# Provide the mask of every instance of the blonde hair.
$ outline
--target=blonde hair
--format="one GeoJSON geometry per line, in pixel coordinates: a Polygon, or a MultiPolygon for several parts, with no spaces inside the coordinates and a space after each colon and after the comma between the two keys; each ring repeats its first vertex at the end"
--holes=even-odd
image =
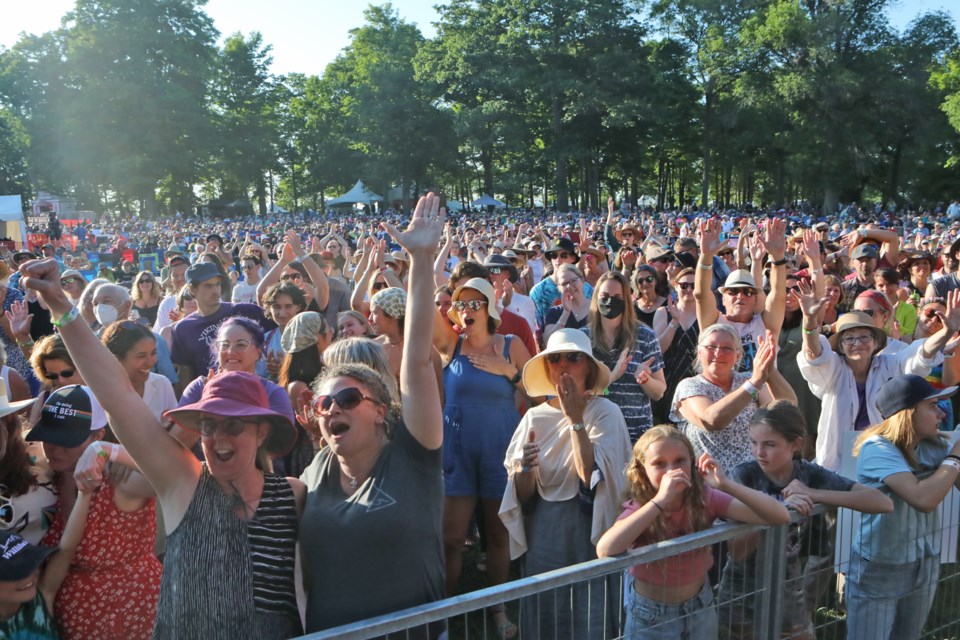
{"type": "MultiPolygon", "coordinates": [[[[866,440],[874,436],[878,436],[887,440],[897,447],[911,468],[919,470],[920,464],[916,454],[916,448],[922,438],[918,437],[914,423],[915,406],[898,412],[877,425],[867,429],[860,434],[854,444],[853,455],[858,456],[862,447],[866,440]]],[[[945,434],[938,434],[938,438],[943,445],[947,443],[945,434]]]]}
{"type": "MultiPolygon", "coordinates": [[[[672,440],[681,444],[685,447],[690,458],[690,486],[684,494],[683,507],[686,513],[686,518],[694,532],[706,529],[711,526],[711,520],[708,516],[705,501],[705,491],[703,478],[696,467],[696,454],[690,441],[672,425],[658,425],[644,432],[633,447],[633,459],[628,463],[626,470],[629,497],[641,505],[653,500],[659,491],[658,487],[654,487],[647,475],[643,465],[647,451],[651,445],[666,440],[672,440]]],[[[660,512],[650,528],[653,541],[658,542],[676,537],[677,533],[668,529],[666,517],[660,512]]]]}

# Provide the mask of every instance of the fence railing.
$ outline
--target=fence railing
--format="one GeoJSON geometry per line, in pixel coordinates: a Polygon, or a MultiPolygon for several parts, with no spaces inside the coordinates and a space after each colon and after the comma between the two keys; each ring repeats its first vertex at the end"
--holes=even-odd
{"type": "MultiPolygon", "coordinates": [[[[299,640],[366,640],[383,637],[400,640],[427,637],[425,630],[430,623],[445,623],[449,640],[482,640],[496,637],[486,609],[507,603],[516,615],[517,602],[568,609],[553,615],[557,619],[584,614],[584,601],[576,598],[571,589],[585,584],[604,591],[603,595],[620,613],[612,625],[580,627],[581,631],[555,634],[553,629],[539,629],[519,635],[527,640],[546,640],[554,638],[621,638],[630,613],[624,613],[624,589],[629,588],[630,576],[624,572],[635,565],[676,561],[683,554],[711,549],[715,560],[715,573],[721,564],[730,565],[741,547],[747,547],[754,579],[742,582],[736,596],[724,599],[715,574],[710,580],[718,597],[710,607],[718,611],[719,638],[761,639],[781,639],[786,619],[789,629],[790,615],[801,605],[784,594],[790,537],[805,519],[795,515],[791,524],[775,527],[724,523],[709,529],[633,550],[622,556],[599,559],[516,580],[504,584],[304,636],[299,640]],[[603,580],[614,580],[614,587],[605,586],[603,580]],[[744,610],[751,612],[746,619],[741,615],[744,610]]],[[[819,565],[823,586],[814,628],[797,631],[796,638],[839,639],[845,637],[842,605],[827,584],[832,582],[838,568],[832,554],[819,565]]],[[[932,612],[923,639],[940,640],[960,638],[960,572],[944,564],[938,586],[945,586],[946,605],[932,612]]],[[[694,625],[699,621],[681,611],[677,615],[680,624],[694,625]]],[[[957,514],[944,514],[943,527],[956,527],[957,514]]],[[[812,517],[825,518],[831,512],[818,504],[812,517]]],[[[819,534],[834,539],[835,525],[830,525],[819,534]]],[[[849,531],[836,538],[850,541],[849,531]]]]}

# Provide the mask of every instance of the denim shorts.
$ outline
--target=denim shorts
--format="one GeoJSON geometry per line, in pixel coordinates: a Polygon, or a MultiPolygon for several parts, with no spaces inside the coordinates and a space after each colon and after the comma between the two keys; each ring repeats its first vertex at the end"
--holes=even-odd
{"type": "Polygon", "coordinates": [[[912,562],[893,564],[865,560],[855,553],[851,559],[846,578],[847,626],[847,640],[882,640],[888,638],[896,640],[919,637],[933,602],[940,568],[939,556],[933,556],[912,562]]]}
{"type": "Polygon", "coordinates": [[[655,601],[636,593],[632,579],[627,589],[624,640],[716,640],[718,633],[718,616],[714,605],[712,589],[707,579],[698,594],[686,602],[674,604],[655,601]]]}

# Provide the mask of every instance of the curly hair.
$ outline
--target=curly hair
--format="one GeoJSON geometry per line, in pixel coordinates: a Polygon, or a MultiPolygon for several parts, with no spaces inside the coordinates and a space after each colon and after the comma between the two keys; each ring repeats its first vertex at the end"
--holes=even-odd
{"type": "MultiPolygon", "coordinates": [[[[690,461],[689,477],[690,485],[684,495],[683,507],[693,532],[707,529],[712,525],[708,515],[705,502],[704,480],[696,467],[696,456],[692,444],[681,432],[671,425],[658,425],[643,433],[634,446],[632,459],[628,464],[626,470],[629,497],[642,505],[654,499],[660,488],[653,485],[644,468],[646,453],[650,446],[658,442],[670,440],[680,443],[686,448],[690,461]]],[[[650,528],[653,541],[658,542],[676,537],[679,533],[670,530],[665,515],[660,512],[650,528]]]]}
{"type": "Polygon", "coordinates": [[[328,380],[341,377],[348,377],[366,386],[374,399],[387,408],[384,425],[385,432],[389,437],[402,422],[402,415],[399,402],[394,400],[389,391],[382,374],[365,364],[354,362],[328,365],[314,383],[312,390],[315,396],[320,395],[319,391],[328,380]]]}

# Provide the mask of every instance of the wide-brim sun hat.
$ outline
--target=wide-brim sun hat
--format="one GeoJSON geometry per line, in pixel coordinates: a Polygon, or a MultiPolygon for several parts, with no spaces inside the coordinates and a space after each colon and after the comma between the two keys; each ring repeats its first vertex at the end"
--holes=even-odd
{"type": "MultiPolygon", "coordinates": [[[[501,322],[500,314],[497,308],[497,303],[495,291],[491,283],[482,278],[472,278],[457,288],[453,293],[452,298],[452,302],[459,301],[464,290],[471,289],[480,292],[486,299],[487,303],[486,308],[488,316],[493,320],[495,326],[499,326],[501,322]]],[[[460,318],[460,314],[452,305],[447,313],[448,317],[452,320],[459,326],[463,326],[460,318]]]]}
{"type": "Polygon", "coordinates": [[[596,395],[601,395],[609,385],[611,374],[609,368],[593,356],[590,340],[586,333],[578,329],[565,328],[554,332],[549,338],[545,349],[528,361],[524,367],[522,375],[523,384],[529,397],[556,395],[556,386],[550,381],[546,357],[554,353],[580,352],[586,355],[594,364],[596,375],[591,391],[596,395]]]}
{"type": "Polygon", "coordinates": [[[512,264],[507,256],[498,254],[488,254],[483,262],[483,266],[489,269],[494,268],[507,269],[509,273],[509,278],[512,283],[518,282],[519,276],[519,272],[516,266],[512,264]]]}
{"type": "Polygon", "coordinates": [[[622,242],[622,234],[625,232],[632,232],[635,240],[637,241],[641,240],[642,234],[639,228],[629,224],[624,226],[620,229],[616,230],[614,235],[618,241],[622,242]]]}
{"type": "Polygon", "coordinates": [[[8,395],[5,382],[0,377],[0,418],[10,415],[30,406],[35,402],[36,398],[32,398],[27,400],[17,401],[11,402],[8,395]]]}
{"type": "Polygon", "coordinates": [[[204,385],[201,397],[197,402],[167,411],[163,417],[171,419],[179,426],[190,431],[199,432],[198,423],[204,413],[223,418],[262,418],[267,420],[271,427],[263,446],[266,451],[275,456],[287,454],[293,447],[297,438],[297,432],[294,426],[286,416],[270,409],[269,398],[259,376],[245,372],[223,372],[213,377],[204,385]]]}
{"type": "Polygon", "coordinates": [[[837,320],[835,326],[835,333],[828,339],[831,346],[835,351],[840,352],[840,340],[842,333],[848,330],[856,328],[864,328],[872,331],[879,350],[886,346],[887,338],[886,332],[876,327],[872,323],[872,318],[865,313],[857,311],[853,311],[841,315],[837,320]]]}

